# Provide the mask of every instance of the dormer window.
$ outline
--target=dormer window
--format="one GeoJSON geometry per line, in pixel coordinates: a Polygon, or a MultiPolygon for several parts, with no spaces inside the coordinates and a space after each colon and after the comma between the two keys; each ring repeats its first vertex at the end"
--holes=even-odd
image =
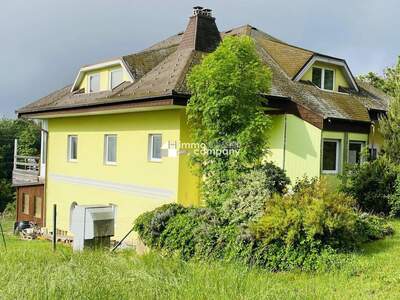
{"type": "Polygon", "coordinates": [[[111,91],[113,89],[122,83],[123,79],[123,75],[122,68],[118,68],[120,69],[117,69],[110,71],[109,81],[110,83],[110,87],[111,91]]]}
{"type": "Polygon", "coordinates": [[[100,90],[100,74],[96,73],[98,74],[95,74],[89,75],[88,80],[88,90],[90,93],[95,92],[99,92],[100,90]]]}
{"type": "Polygon", "coordinates": [[[334,90],[334,70],[323,68],[317,67],[313,67],[312,70],[312,82],[317,86],[322,89],[329,90],[334,90]]]}

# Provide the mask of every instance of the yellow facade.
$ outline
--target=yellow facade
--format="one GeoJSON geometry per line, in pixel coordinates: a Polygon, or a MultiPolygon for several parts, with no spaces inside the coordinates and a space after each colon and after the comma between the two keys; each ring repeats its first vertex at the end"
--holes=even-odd
{"type": "Polygon", "coordinates": [[[269,159],[277,165],[285,170],[292,183],[305,175],[309,177],[319,177],[320,173],[321,147],[321,130],[307,122],[293,115],[292,114],[272,116],[272,127],[269,136],[269,142],[270,152],[269,159]]]}
{"type": "Polygon", "coordinates": [[[134,219],[143,212],[151,210],[165,203],[178,202],[188,205],[195,205],[199,204],[197,180],[188,168],[186,158],[180,156],[174,157],[163,157],[160,162],[151,162],[148,158],[148,134],[162,134],[163,143],[178,141],[182,138],[187,138],[181,134],[187,132],[183,109],[171,110],[105,115],[49,119],[49,129],[46,194],[47,220],[47,226],[51,225],[53,203],[57,204],[58,220],[57,229],[69,231],[69,217],[71,204],[75,202],[79,204],[107,204],[112,203],[117,205],[116,232],[116,238],[120,238],[131,229],[134,219]],[[104,160],[104,134],[117,134],[117,165],[105,165],[104,160]],[[78,135],[78,158],[76,162],[69,162],[67,158],[68,135],[78,135]]]}
{"type": "Polygon", "coordinates": [[[301,80],[308,81],[312,81],[312,67],[316,67],[329,69],[334,71],[334,76],[335,80],[334,85],[334,91],[339,91],[339,86],[341,86],[347,88],[349,87],[348,81],[347,81],[342,68],[336,65],[320,62],[315,62],[309,70],[305,73],[301,79],[301,80]]]}
{"type": "Polygon", "coordinates": [[[88,91],[88,80],[89,76],[95,74],[99,74],[100,76],[100,91],[105,91],[110,89],[110,72],[122,68],[123,76],[123,81],[129,81],[131,80],[129,75],[123,67],[119,64],[118,65],[110,66],[90,71],[85,72],[81,81],[79,85],[79,89],[85,89],[85,91],[88,91]]]}

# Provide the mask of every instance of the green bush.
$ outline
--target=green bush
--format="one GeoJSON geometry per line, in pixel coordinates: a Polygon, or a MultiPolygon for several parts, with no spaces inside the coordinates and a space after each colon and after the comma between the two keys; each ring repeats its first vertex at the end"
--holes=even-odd
{"type": "Polygon", "coordinates": [[[240,176],[236,183],[230,199],[226,200],[222,205],[221,212],[223,216],[227,219],[229,223],[236,224],[248,223],[256,220],[263,214],[266,204],[271,195],[275,193],[283,194],[286,190],[287,186],[290,182],[284,171],[280,168],[271,163],[266,163],[248,171],[240,176]]]}
{"type": "Polygon", "coordinates": [[[394,192],[389,196],[388,201],[390,208],[390,216],[393,217],[400,217],[400,176],[398,175],[395,182],[394,192]]]}
{"type": "MultiPolygon", "coordinates": [[[[395,183],[397,178],[398,168],[391,163],[386,157],[380,157],[379,159],[372,161],[362,163],[359,165],[348,166],[341,178],[341,191],[352,197],[356,200],[359,207],[362,211],[370,213],[389,215],[391,211],[392,205],[390,200],[392,195],[395,191],[395,183]]],[[[391,202],[396,201],[393,198],[391,202]]]]}
{"type": "Polygon", "coordinates": [[[257,188],[264,185],[265,173],[255,171],[248,174],[246,185],[238,187],[238,194],[243,195],[244,204],[236,200],[232,202],[229,210],[210,208],[185,208],[176,204],[165,205],[150,213],[145,213],[135,221],[135,228],[146,245],[167,255],[178,255],[181,259],[216,260],[235,261],[251,266],[258,266],[274,271],[299,269],[304,270],[328,269],[340,265],[344,259],[339,251],[355,249],[360,243],[381,238],[393,232],[384,219],[364,213],[360,214],[354,208],[355,203],[353,199],[340,193],[331,193],[327,191],[325,184],[313,179],[305,178],[297,183],[293,193],[285,196],[276,194],[272,197],[258,197],[257,188]],[[256,203],[252,207],[251,203],[254,199],[256,203]],[[265,207],[259,204],[265,203],[265,207]]]}
{"type": "Polygon", "coordinates": [[[303,184],[303,188],[299,189],[292,194],[284,196],[274,196],[269,202],[264,215],[253,227],[257,236],[261,238],[268,243],[275,243],[277,242],[289,247],[296,247],[303,244],[316,241],[336,249],[349,248],[354,247],[357,242],[356,221],[356,214],[353,208],[355,200],[343,194],[328,191],[324,182],[313,181],[315,182],[307,186],[303,184]]]}

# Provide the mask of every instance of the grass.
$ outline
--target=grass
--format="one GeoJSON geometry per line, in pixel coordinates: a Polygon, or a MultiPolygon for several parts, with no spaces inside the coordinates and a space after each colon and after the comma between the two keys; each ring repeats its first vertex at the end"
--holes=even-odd
{"type": "MultiPolygon", "coordinates": [[[[395,299],[400,297],[400,221],[391,221],[397,233],[391,237],[365,245],[360,253],[350,255],[349,260],[341,270],[335,270],[322,273],[303,273],[297,272],[271,273],[258,269],[249,269],[239,265],[218,263],[183,262],[173,258],[163,258],[153,253],[140,257],[131,252],[121,252],[114,254],[102,252],[86,252],[74,255],[69,247],[59,246],[57,252],[53,254],[50,242],[40,241],[21,241],[7,233],[8,250],[5,251],[0,240],[0,299],[181,299],[344,299],[384,299],[395,299]]],[[[6,226],[10,231],[10,222],[6,226]]]]}

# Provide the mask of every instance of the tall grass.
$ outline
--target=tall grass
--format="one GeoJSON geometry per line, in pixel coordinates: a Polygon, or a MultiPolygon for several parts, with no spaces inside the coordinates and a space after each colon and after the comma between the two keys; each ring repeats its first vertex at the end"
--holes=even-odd
{"type": "Polygon", "coordinates": [[[374,298],[400,298],[400,262],[398,258],[400,253],[400,221],[392,223],[397,230],[395,236],[366,245],[363,252],[350,257],[349,262],[340,270],[317,273],[301,273],[297,272],[279,273],[269,273],[260,269],[249,269],[240,265],[217,263],[186,262],[173,258],[163,258],[153,253],[140,257],[130,251],[115,253],[95,252],[73,253],[69,247],[59,246],[56,253],[52,253],[50,243],[41,241],[26,242],[7,236],[9,250],[5,251],[0,242],[0,299],[217,299],[304,299],[327,298],[349,299],[374,298]]]}

